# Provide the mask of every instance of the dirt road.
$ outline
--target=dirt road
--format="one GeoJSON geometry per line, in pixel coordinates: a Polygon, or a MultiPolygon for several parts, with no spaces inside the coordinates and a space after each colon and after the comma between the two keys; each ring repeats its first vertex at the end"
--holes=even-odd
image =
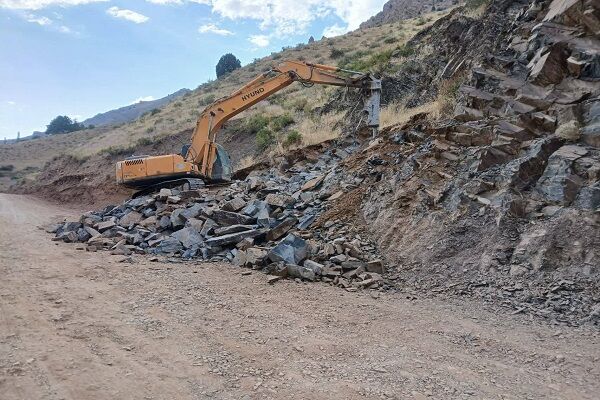
{"type": "Polygon", "coordinates": [[[414,299],[383,293],[376,299],[368,293],[351,293],[322,284],[299,284],[289,280],[269,286],[261,272],[246,276],[229,265],[185,263],[153,263],[143,256],[134,257],[134,263],[118,263],[121,257],[75,250],[75,245],[56,244],[37,226],[76,213],[30,198],[0,193],[0,399],[380,399],[597,399],[600,392],[600,342],[597,330],[551,326],[516,315],[493,313],[472,302],[414,299]]]}

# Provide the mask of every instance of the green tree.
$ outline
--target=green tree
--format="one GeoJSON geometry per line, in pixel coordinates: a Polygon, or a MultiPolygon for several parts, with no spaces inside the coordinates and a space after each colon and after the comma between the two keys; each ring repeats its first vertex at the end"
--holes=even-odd
{"type": "Polygon", "coordinates": [[[48,126],[47,124],[46,134],[56,134],[67,133],[83,129],[85,128],[83,124],[79,123],[67,116],[58,116],[52,120],[48,126]]]}
{"type": "Polygon", "coordinates": [[[216,66],[216,71],[217,79],[237,69],[241,68],[241,64],[240,60],[236,58],[233,54],[227,53],[221,57],[219,61],[216,66]]]}

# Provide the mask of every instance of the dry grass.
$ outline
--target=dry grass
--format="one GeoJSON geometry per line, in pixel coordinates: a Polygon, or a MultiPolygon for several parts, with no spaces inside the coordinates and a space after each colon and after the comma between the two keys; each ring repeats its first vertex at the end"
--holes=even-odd
{"type": "Polygon", "coordinates": [[[256,163],[256,159],[253,155],[249,155],[244,157],[236,164],[234,168],[236,170],[243,169],[251,166],[255,164],[256,163]]]}
{"type": "Polygon", "coordinates": [[[425,113],[429,114],[431,118],[437,119],[440,114],[440,105],[437,100],[414,108],[407,108],[403,105],[398,103],[393,103],[385,107],[381,110],[380,125],[382,128],[390,126],[402,125],[407,122],[414,116],[421,113],[425,113]]]}

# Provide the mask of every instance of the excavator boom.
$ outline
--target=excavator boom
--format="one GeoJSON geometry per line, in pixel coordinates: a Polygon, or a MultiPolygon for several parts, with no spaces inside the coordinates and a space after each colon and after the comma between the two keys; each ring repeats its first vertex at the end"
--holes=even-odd
{"type": "Polygon", "coordinates": [[[223,124],[233,117],[295,82],[299,82],[305,85],[329,85],[362,89],[366,95],[364,106],[367,126],[376,129],[379,125],[379,116],[381,81],[368,74],[344,70],[334,67],[297,61],[284,61],[267,72],[260,75],[227,97],[218,100],[206,108],[199,117],[189,145],[185,146],[182,154],[148,157],[136,157],[116,163],[117,183],[132,187],[141,188],[160,183],[164,181],[175,182],[192,178],[214,181],[228,181],[231,175],[231,167],[227,153],[217,142],[217,135],[223,124]]]}

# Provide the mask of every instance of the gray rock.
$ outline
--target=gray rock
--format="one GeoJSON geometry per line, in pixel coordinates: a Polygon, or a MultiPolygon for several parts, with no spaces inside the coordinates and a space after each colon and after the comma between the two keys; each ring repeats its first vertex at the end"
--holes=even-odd
{"type": "Polygon", "coordinates": [[[311,260],[305,260],[303,264],[303,266],[310,269],[317,275],[322,275],[324,269],[324,265],[311,260]]]}
{"type": "Polygon", "coordinates": [[[157,252],[169,254],[180,252],[183,250],[183,246],[181,242],[177,239],[173,237],[168,237],[163,240],[159,244],[156,249],[157,252]]]}
{"type": "Polygon", "coordinates": [[[382,260],[376,259],[378,260],[374,260],[367,262],[366,267],[366,271],[371,272],[380,273],[378,274],[383,274],[385,273],[385,269],[384,264],[382,260]]]}
{"type": "Polygon", "coordinates": [[[233,225],[229,226],[215,229],[213,233],[217,236],[220,236],[234,233],[246,231],[254,229],[256,227],[253,225],[233,225]]]}
{"type": "Polygon", "coordinates": [[[166,216],[162,216],[158,221],[157,227],[161,230],[165,230],[170,228],[171,226],[171,221],[170,217],[166,216]]]}
{"type": "Polygon", "coordinates": [[[202,229],[201,229],[200,233],[203,237],[207,237],[209,234],[213,229],[217,225],[215,221],[209,218],[207,218],[203,225],[202,229]]]}
{"type": "Polygon", "coordinates": [[[170,218],[171,226],[175,229],[182,228],[185,224],[185,219],[180,215],[186,210],[182,209],[176,209],[171,213],[170,218]]]}
{"type": "Polygon", "coordinates": [[[576,160],[587,154],[587,150],[579,146],[569,145],[562,147],[558,150],[549,158],[547,166],[542,176],[539,180],[536,187],[538,192],[542,194],[545,199],[565,205],[572,203],[575,199],[583,183],[582,179],[574,173],[573,165],[576,160]]]}
{"type": "Polygon", "coordinates": [[[280,223],[273,228],[267,232],[267,240],[272,241],[279,239],[289,232],[292,227],[297,224],[298,220],[294,217],[288,217],[280,223]]]}
{"type": "Polygon", "coordinates": [[[202,211],[203,207],[201,204],[196,203],[193,205],[185,209],[179,213],[179,217],[186,221],[190,219],[198,217],[202,211]]]}
{"type": "Polygon", "coordinates": [[[246,261],[247,265],[252,266],[258,266],[263,265],[267,257],[267,251],[262,249],[256,248],[250,248],[245,251],[246,257],[246,261]]]}
{"type": "Polygon", "coordinates": [[[120,218],[119,223],[119,225],[126,228],[130,226],[135,224],[139,224],[143,218],[142,214],[136,211],[130,211],[120,218]]]}
{"type": "Polygon", "coordinates": [[[246,206],[246,202],[243,198],[239,197],[236,197],[231,200],[225,203],[222,207],[223,210],[233,212],[237,212],[241,210],[246,206]]]}
{"type": "Polygon", "coordinates": [[[82,228],[79,228],[77,231],[77,241],[80,242],[85,242],[91,238],[92,236],[88,233],[86,229],[82,228]]]}
{"type": "Polygon", "coordinates": [[[215,210],[212,215],[211,218],[220,225],[252,225],[256,220],[255,218],[247,216],[242,214],[220,210],[215,210]]]}
{"type": "Polygon", "coordinates": [[[201,232],[204,225],[204,221],[200,219],[195,218],[191,218],[187,220],[185,224],[185,227],[189,227],[194,228],[197,232],[201,232]]]}
{"type": "Polygon", "coordinates": [[[600,100],[596,99],[585,103],[583,107],[583,126],[580,131],[584,142],[591,146],[598,148],[600,148],[600,100]]]}
{"type": "Polygon", "coordinates": [[[82,224],[78,222],[65,222],[62,227],[62,231],[65,232],[67,232],[76,231],[82,227],[82,224]]]}
{"type": "Polygon", "coordinates": [[[109,221],[105,221],[98,223],[97,228],[97,230],[101,233],[116,226],[116,223],[112,220],[107,220],[109,221]]]}
{"type": "Polygon", "coordinates": [[[191,227],[187,227],[173,233],[171,236],[176,239],[180,241],[185,249],[195,248],[200,247],[203,243],[203,237],[199,234],[197,230],[191,227]]]}
{"type": "Polygon", "coordinates": [[[267,195],[265,199],[266,203],[270,205],[275,207],[286,208],[294,204],[295,200],[290,195],[272,193],[267,195]]]}
{"type": "Polygon", "coordinates": [[[306,267],[293,264],[286,264],[287,274],[290,277],[303,279],[311,281],[316,281],[316,276],[315,272],[311,269],[306,267]]]}
{"type": "Polygon", "coordinates": [[[361,267],[366,269],[366,263],[362,261],[358,260],[348,260],[350,261],[345,261],[341,263],[342,269],[345,271],[354,270],[361,267]]]}
{"type": "Polygon", "coordinates": [[[89,226],[85,226],[82,228],[86,230],[86,231],[90,236],[91,237],[100,236],[100,232],[93,228],[89,226]]]}
{"type": "Polygon", "coordinates": [[[276,262],[282,261],[288,264],[299,265],[308,255],[308,245],[305,240],[293,234],[289,234],[286,238],[282,240],[279,244],[269,251],[268,257],[271,261],[276,262]]]}
{"type": "Polygon", "coordinates": [[[305,230],[309,228],[316,219],[316,214],[311,214],[313,215],[305,215],[300,218],[297,228],[301,230],[305,230]]]}
{"type": "Polygon", "coordinates": [[[206,245],[210,247],[218,247],[231,244],[236,244],[244,239],[258,236],[262,234],[262,232],[258,230],[251,230],[249,231],[239,232],[221,236],[214,237],[206,240],[206,245]]]}

